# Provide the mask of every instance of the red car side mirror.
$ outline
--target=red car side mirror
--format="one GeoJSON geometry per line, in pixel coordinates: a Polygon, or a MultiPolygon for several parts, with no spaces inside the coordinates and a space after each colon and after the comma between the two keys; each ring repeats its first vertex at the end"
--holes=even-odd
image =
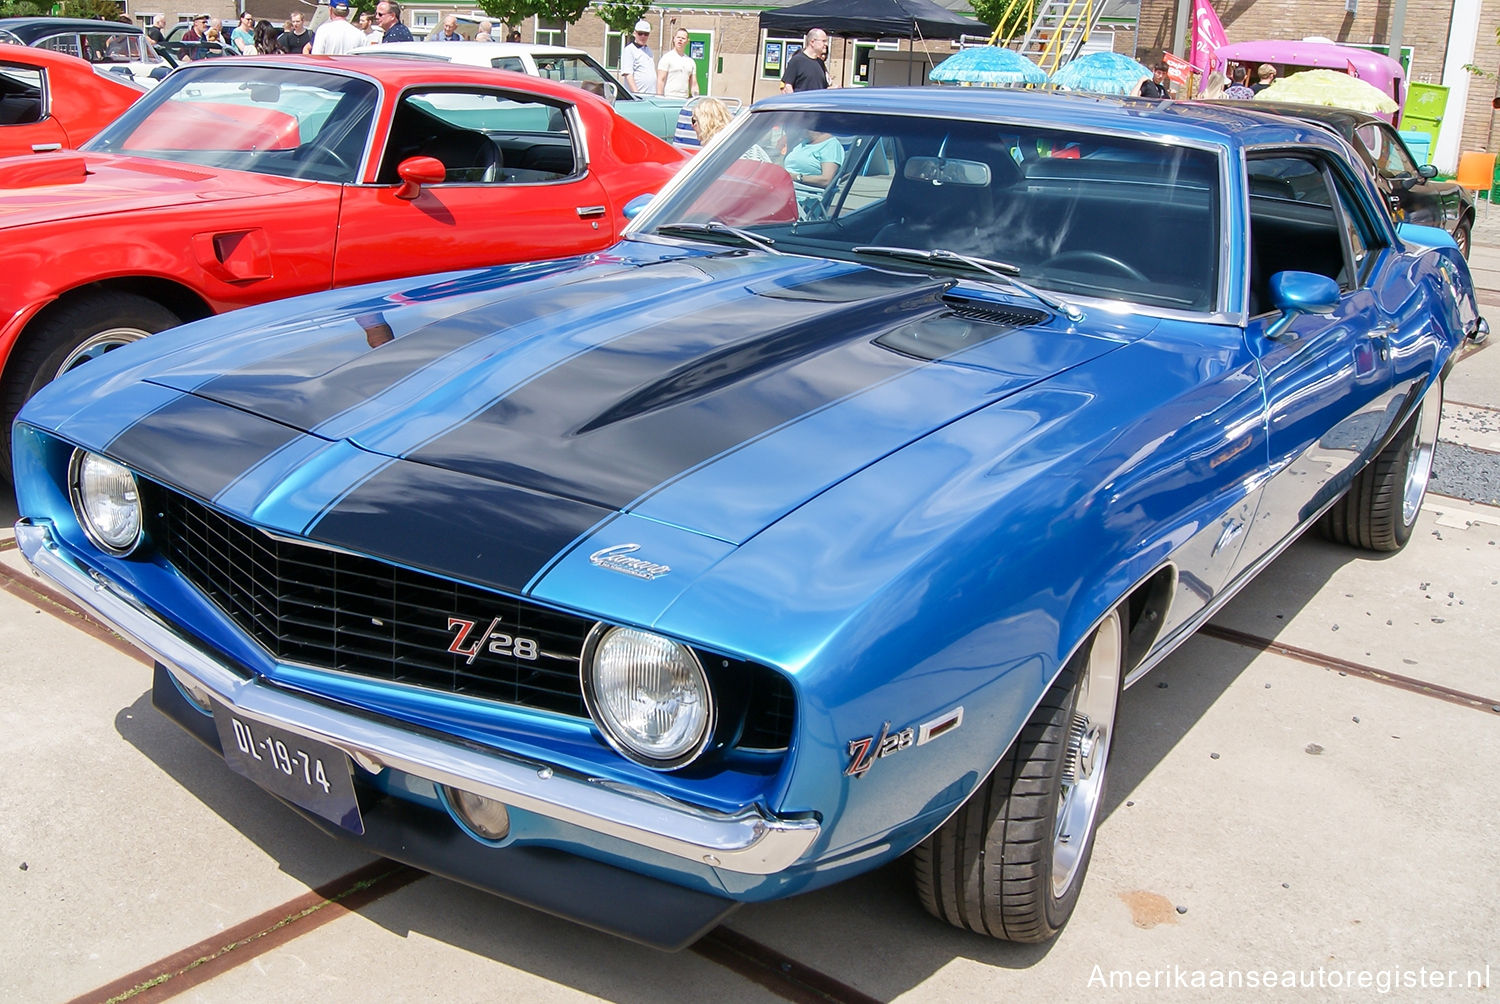
{"type": "Polygon", "coordinates": [[[446,177],[446,168],[440,160],[426,156],[413,156],[402,161],[398,166],[398,173],[403,183],[395,194],[398,199],[415,200],[420,194],[422,185],[442,183],[446,177]]]}

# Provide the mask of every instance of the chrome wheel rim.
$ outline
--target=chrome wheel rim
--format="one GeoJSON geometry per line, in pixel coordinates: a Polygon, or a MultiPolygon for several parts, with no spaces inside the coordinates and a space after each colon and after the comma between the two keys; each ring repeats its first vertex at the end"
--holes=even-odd
{"type": "Polygon", "coordinates": [[[53,380],[76,367],[121,346],[145,338],[151,333],[139,328],[122,326],[106,329],[96,333],[77,346],[66,356],[53,375],[53,380]]]}
{"type": "Polygon", "coordinates": [[[1421,403],[1411,445],[1408,452],[1403,488],[1402,509],[1403,526],[1411,527],[1419,514],[1429,482],[1441,415],[1441,385],[1434,385],[1428,392],[1421,403]]]}
{"type": "Polygon", "coordinates": [[[1118,612],[1111,612],[1094,632],[1081,673],[1074,710],[1066,742],[1053,842],[1052,889],[1055,899],[1064,896],[1077,878],[1101,800],[1120,690],[1122,638],[1118,612]]]}

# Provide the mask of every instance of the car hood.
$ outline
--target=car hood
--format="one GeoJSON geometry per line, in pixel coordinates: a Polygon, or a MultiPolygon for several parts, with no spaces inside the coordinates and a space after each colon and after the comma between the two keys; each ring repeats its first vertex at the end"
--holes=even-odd
{"type": "MultiPolygon", "coordinates": [[[[816,495],[957,418],[1119,347],[1156,323],[1122,313],[1092,333],[1022,298],[1009,303],[990,286],[966,293],[951,280],[797,257],[742,252],[687,255],[655,249],[647,259],[612,254],[434,278],[426,286],[368,287],[290,302],[335,305],[287,320],[287,303],[248,309],[162,335],[109,355],[94,374],[118,388],[134,371],[137,411],[123,428],[111,427],[108,451],[141,471],[268,525],[354,549],[405,555],[397,527],[430,527],[410,549],[416,563],[468,569],[476,539],[506,540],[505,551],[531,555],[507,573],[490,566],[479,578],[518,589],[550,558],[603,523],[628,517],[734,546],[816,495]]],[[[99,442],[91,423],[120,423],[118,402],[109,412],[88,408],[60,428],[78,443],[99,442]]],[[[92,396],[75,381],[72,401],[92,396]]]]}
{"type": "Polygon", "coordinates": [[[0,159],[0,228],[15,228],[46,222],[91,219],[106,214],[153,211],[263,195],[294,192],[313,183],[238,171],[224,171],[132,156],[63,151],[0,159]]]}

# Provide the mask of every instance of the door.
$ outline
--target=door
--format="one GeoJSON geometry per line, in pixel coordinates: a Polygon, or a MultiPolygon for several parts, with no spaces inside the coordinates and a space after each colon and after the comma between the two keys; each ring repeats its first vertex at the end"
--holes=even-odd
{"type": "Polygon", "coordinates": [[[1421,175],[1420,168],[1394,129],[1383,122],[1362,124],[1355,129],[1356,137],[1369,153],[1384,187],[1395,197],[1397,206],[1396,217],[1399,221],[1451,230],[1461,211],[1460,189],[1448,183],[1433,184],[1421,175]]]}
{"type": "Polygon", "coordinates": [[[696,76],[700,95],[708,95],[712,93],[710,85],[713,69],[711,62],[713,57],[712,32],[688,30],[689,38],[686,52],[696,62],[696,76]]]}
{"type": "Polygon", "coordinates": [[[603,188],[586,164],[581,120],[572,105],[517,91],[434,86],[405,92],[396,108],[374,184],[346,188],[334,263],[336,285],[342,286],[403,273],[419,274],[568,255],[603,248],[613,243],[618,212],[609,205],[603,188]],[[443,181],[422,186],[414,199],[401,198],[400,163],[417,155],[436,158],[447,170],[443,181]]]}
{"type": "Polygon", "coordinates": [[[47,91],[44,70],[0,59],[0,156],[26,154],[59,148],[67,144],[67,136],[55,118],[47,114],[47,91]]]}
{"type": "Polygon", "coordinates": [[[1250,346],[1258,354],[1266,403],[1266,435],[1270,475],[1240,560],[1245,564],[1272,548],[1340,495],[1371,456],[1393,423],[1398,400],[1391,375],[1392,339],[1397,327],[1373,291],[1378,288],[1386,297],[1401,284],[1398,257],[1384,245],[1384,231],[1370,216],[1384,211],[1359,199],[1323,161],[1310,155],[1289,154],[1250,159],[1252,309],[1259,312],[1246,330],[1250,346]],[[1329,314],[1300,314],[1282,329],[1267,294],[1271,274],[1282,271],[1313,272],[1338,281],[1341,293],[1329,314]]]}

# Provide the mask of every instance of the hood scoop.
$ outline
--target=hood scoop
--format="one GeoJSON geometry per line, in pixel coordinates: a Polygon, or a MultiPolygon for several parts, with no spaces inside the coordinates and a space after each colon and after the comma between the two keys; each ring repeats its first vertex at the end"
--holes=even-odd
{"type": "Polygon", "coordinates": [[[84,155],[71,151],[18,156],[9,159],[0,170],[0,187],[11,189],[82,183],[87,175],[87,167],[84,155]]]}
{"type": "Polygon", "coordinates": [[[1052,318],[1050,313],[1038,309],[991,301],[950,295],[943,298],[944,302],[954,314],[965,319],[981,321],[1012,327],[1025,327],[1043,323],[1052,318]]]}

